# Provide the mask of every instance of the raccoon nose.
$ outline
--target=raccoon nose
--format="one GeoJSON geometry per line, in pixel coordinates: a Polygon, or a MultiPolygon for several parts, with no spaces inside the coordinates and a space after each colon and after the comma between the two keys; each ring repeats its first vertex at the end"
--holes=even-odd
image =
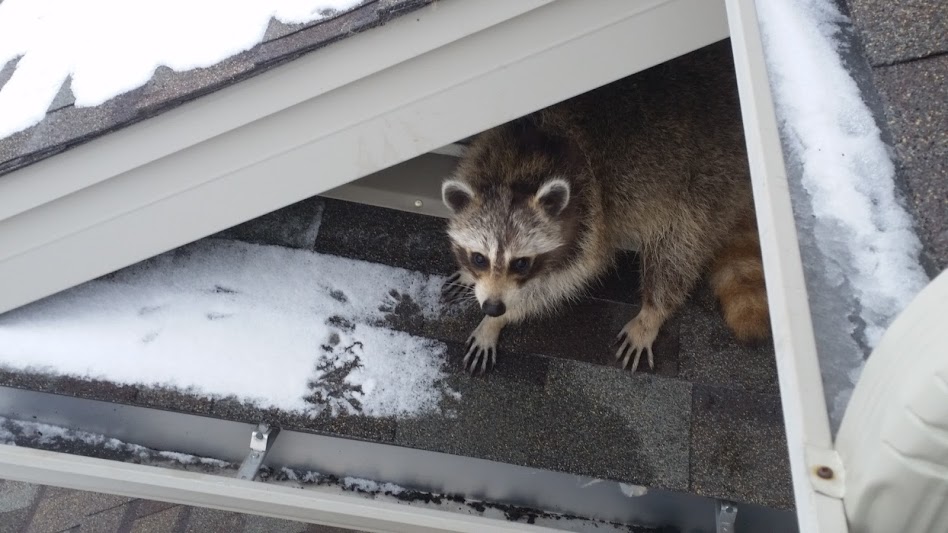
{"type": "Polygon", "coordinates": [[[483,312],[487,315],[494,317],[498,317],[504,314],[506,310],[506,308],[503,302],[496,300],[488,300],[483,303],[482,308],[483,312]]]}

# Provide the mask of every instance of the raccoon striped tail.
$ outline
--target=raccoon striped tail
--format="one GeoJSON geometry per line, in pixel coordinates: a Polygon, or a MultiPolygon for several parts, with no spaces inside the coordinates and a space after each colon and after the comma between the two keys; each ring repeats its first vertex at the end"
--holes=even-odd
{"type": "Polygon", "coordinates": [[[711,272],[711,286],[720,303],[722,312],[726,323],[740,342],[747,343],[764,340],[770,336],[770,324],[766,290],[758,234],[752,214],[735,231],[731,240],[725,244],[713,261],[711,272]]]}

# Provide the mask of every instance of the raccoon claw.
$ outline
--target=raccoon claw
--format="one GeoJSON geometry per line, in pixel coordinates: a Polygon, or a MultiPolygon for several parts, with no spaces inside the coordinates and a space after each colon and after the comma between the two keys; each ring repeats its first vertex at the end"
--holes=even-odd
{"type": "Polygon", "coordinates": [[[464,295],[464,293],[470,291],[472,286],[461,281],[461,272],[456,272],[445,281],[441,289],[441,301],[445,303],[449,303],[454,301],[464,295]]]}
{"type": "Polygon", "coordinates": [[[615,356],[616,361],[621,361],[621,367],[624,369],[628,367],[630,358],[634,355],[630,371],[635,372],[638,366],[642,353],[646,352],[649,368],[654,370],[654,360],[651,343],[646,344],[642,343],[638,343],[631,340],[626,332],[622,331],[617,337],[612,346],[619,346],[615,356]]]}
{"type": "Polygon", "coordinates": [[[478,343],[473,334],[468,340],[466,346],[466,354],[463,360],[463,368],[472,375],[479,374],[483,374],[493,368],[496,363],[496,348],[493,346],[483,346],[478,343]]]}

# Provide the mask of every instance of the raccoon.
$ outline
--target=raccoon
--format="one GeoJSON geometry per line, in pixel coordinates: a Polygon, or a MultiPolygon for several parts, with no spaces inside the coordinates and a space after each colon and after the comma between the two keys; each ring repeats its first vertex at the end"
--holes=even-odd
{"type": "Polygon", "coordinates": [[[463,366],[471,372],[484,372],[496,364],[498,338],[504,326],[553,310],[559,305],[582,294],[586,287],[614,266],[617,249],[631,245],[638,249],[641,261],[641,308],[619,333],[614,344],[616,361],[635,372],[643,352],[654,369],[652,346],[664,322],[683,304],[700,278],[708,272],[726,322],[739,341],[749,342],[769,337],[769,315],[733,66],[725,42],[610,84],[478,135],[472,142],[453,175],[442,183],[442,199],[451,212],[447,232],[459,270],[446,281],[441,294],[449,300],[473,294],[485,316],[469,338],[463,366]]]}

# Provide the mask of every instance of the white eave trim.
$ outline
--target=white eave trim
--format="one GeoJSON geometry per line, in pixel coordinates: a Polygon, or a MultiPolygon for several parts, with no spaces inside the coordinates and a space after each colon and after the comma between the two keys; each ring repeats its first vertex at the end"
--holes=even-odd
{"type": "Polygon", "coordinates": [[[467,137],[488,128],[727,37],[727,22],[721,0],[556,0],[480,1],[442,0],[381,27],[356,35],[251,79],[0,178],[0,312],[17,307],[467,137]]]}
{"type": "Polygon", "coordinates": [[[187,471],[181,471],[0,444],[0,475],[6,479],[51,485],[223,510],[365,531],[419,533],[454,531],[475,533],[533,532],[540,533],[557,531],[549,528],[439,510],[379,501],[354,495],[333,493],[318,488],[303,489],[187,471]]]}

